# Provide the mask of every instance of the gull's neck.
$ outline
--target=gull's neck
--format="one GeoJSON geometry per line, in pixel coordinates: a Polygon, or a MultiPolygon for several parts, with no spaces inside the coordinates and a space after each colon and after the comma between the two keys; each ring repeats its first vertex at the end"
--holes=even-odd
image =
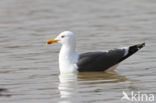
{"type": "Polygon", "coordinates": [[[78,55],[75,51],[76,44],[74,43],[70,44],[72,43],[68,44],[63,44],[60,51],[59,58],[59,62],[60,72],[73,72],[77,71],[77,68],[76,63],[78,59],[78,55]]]}
{"type": "Polygon", "coordinates": [[[76,45],[74,44],[66,44],[62,45],[60,53],[65,53],[70,55],[71,54],[76,53],[75,50],[76,45]]]}

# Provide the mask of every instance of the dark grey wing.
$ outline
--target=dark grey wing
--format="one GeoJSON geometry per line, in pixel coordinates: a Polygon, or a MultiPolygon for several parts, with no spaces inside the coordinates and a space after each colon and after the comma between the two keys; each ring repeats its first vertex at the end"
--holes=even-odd
{"type": "Polygon", "coordinates": [[[83,71],[104,71],[110,67],[118,63],[123,56],[124,56],[125,52],[125,50],[123,49],[114,49],[116,50],[111,50],[107,52],[91,52],[80,54],[80,55],[79,59],[77,63],[78,67],[78,69],[80,72],[83,71]]]}
{"type": "Polygon", "coordinates": [[[143,43],[141,44],[136,45],[132,46],[128,47],[130,48],[124,49],[117,49],[111,50],[107,52],[91,52],[80,54],[80,55],[79,59],[77,63],[78,69],[78,71],[82,72],[85,71],[104,71],[113,66],[116,64],[120,63],[122,61],[133,54],[140,49],[146,44],[143,43]]]}

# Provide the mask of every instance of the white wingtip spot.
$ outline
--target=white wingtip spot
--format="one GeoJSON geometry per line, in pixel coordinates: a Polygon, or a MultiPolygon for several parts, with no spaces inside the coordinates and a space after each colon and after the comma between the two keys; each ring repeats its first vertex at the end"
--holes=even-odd
{"type": "Polygon", "coordinates": [[[127,55],[129,51],[129,47],[124,47],[120,48],[125,50],[124,56],[126,56],[127,55]]]}

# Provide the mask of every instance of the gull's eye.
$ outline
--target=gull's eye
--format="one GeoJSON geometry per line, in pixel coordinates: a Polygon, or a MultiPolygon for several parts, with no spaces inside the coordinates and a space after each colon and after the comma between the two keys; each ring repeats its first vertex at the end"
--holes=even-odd
{"type": "Polygon", "coordinates": [[[64,36],[61,36],[61,38],[64,38],[64,36]]]}

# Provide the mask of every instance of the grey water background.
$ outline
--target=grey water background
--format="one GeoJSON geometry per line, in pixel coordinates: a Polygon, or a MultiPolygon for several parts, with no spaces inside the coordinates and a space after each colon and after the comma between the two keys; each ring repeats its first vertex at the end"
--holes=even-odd
{"type": "Polygon", "coordinates": [[[130,95],[131,91],[144,93],[155,94],[155,100],[156,98],[156,0],[0,0],[0,88],[5,88],[9,91],[2,92],[0,96],[0,103],[77,103],[121,103],[122,91],[126,92],[130,95]],[[46,41],[57,36],[61,32],[66,30],[73,31],[77,37],[77,52],[81,53],[89,51],[98,51],[127,46],[142,42],[146,42],[146,46],[141,50],[120,64],[116,71],[112,73],[83,73],[64,75],[59,75],[58,59],[58,55],[61,44],[56,44],[49,46],[46,45],[46,41]]]}

